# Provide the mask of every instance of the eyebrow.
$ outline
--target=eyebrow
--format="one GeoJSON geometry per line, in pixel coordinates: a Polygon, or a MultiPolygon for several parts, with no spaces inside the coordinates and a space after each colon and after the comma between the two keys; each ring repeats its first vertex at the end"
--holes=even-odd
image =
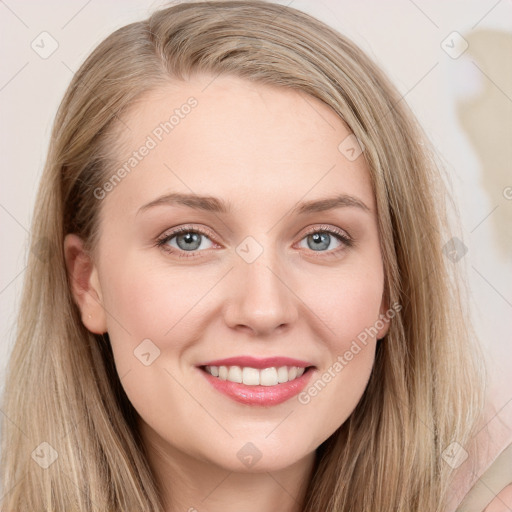
{"type": "MultiPolygon", "coordinates": [[[[170,206],[175,205],[180,205],[195,209],[209,212],[227,214],[232,210],[230,203],[218,198],[211,196],[202,196],[194,194],[172,193],[162,196],[144,205],[138,210],[137,214],[157,206],[166,205],[170,206]]],[[[310,213],[321,212],[341,207],[354,207],[367,212],[371,211],[369,207],[361,200],[353,196],[345,194],[340,194],[335,196],[326,198],[302,202],[299,203],[290,211],[298,215],[302,215],[310,213]]]]}

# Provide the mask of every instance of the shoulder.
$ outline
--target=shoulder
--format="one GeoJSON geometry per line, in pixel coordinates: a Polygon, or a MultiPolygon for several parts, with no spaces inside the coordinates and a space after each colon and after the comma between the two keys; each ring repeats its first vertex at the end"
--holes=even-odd
{"type": "Polygon", "coordinates": [[[479,477],[477,481],[464,498],[456,512],[508,512],[512,511],[512,443],[510,443],[496,458],[483,474],[479,477]]]}
{"type": "Polygon", "coordinates": [[[508,486],[501,491],[490,503],[485,509],[484,512],[510,512],[512,509],[512,481],[508,486]]]}

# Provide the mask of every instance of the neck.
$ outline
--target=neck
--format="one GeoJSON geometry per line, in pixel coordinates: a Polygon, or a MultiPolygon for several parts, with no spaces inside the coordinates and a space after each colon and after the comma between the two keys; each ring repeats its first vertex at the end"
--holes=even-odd
{"type": "Polygon", "coordinates": [[[254,472],[249,469],[244,472],[237,472],[219,466],[212,462],[189,455],[170,445],[160,438],[155,439],[155,433],[143,432],[150,427],[143,426],[142,431],[150,463],[160,489],[165,512],[238,512],[242,510],[249,512],[300,512],[303,506],[306,490],[312,475],[315,458],[315,452],[310,453],[304,458],[285,468],[279,470],[254,472]]]}

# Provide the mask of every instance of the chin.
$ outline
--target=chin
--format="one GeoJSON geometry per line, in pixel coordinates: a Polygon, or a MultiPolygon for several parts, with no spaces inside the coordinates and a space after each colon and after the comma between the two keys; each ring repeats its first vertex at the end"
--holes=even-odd
{"type": "Polygon", "coordinates": [[[294,465],[304,458],[312,454],[305,451],[298,452],[293,446],[284,442],[279,442],[279,448],[275,448],[275,439],[270,443],[268,439],[260,438],[249,441],[250,437],[245,437],[242,441],[230,440],[229,446],[225,446],[221,453],[214,455],[208,454],[208,460],[212,463],[217,465],[228,471],[242,473],[260,473],[280,471],[294,465]]]}

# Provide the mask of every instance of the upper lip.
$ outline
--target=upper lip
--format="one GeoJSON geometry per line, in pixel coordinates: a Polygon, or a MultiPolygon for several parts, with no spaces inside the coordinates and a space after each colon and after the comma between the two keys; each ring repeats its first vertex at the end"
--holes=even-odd
{"type": "Polygon", "coordinates": [[[286,357],[279,357],[279,356],[264,358],[257,358],[250,356],[238,356],[229,358],[210,361],[197,365],[200,366],[233,366],[250,367],[260,369],[272,367],[295,366],[305,368],[313,365],[307,361],[286,357]]]}

